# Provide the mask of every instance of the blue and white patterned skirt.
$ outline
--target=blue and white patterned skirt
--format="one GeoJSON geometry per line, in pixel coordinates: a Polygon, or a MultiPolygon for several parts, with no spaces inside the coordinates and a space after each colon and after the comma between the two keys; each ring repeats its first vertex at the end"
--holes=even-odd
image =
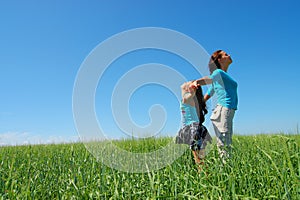
{"type": "Polygon", "coordinates": [[[185,126],[180,129],[176,137],[176,141],[174,141],[178,144],[186,144],[190,145],[190,149],[194,151],[197,150],[205,149],[207,142],[210,142],[211,144],[212,139],[208,131],[204,125],[198,125],[200,124],[196,122],[185,126]]]}

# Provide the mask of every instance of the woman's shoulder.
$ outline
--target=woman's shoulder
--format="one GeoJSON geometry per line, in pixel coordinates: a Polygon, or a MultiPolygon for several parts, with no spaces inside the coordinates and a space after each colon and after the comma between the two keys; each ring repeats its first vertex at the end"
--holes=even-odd
{"type": "Polygon", "coordinates": [[[229,74],[221,69],[216,69],[211,75],[212,78],[215,77],[219,76],[224,77],[230,77],[229,74]]]}
{"type": "Polygon", "coordinates": [[[211,79],[214,79],[212,78],[219,76],[224,74],[222,73],[226,73],[221,69],[215,69],[211,75],[210,76],[211,79]]]}
{"type": "Polygon", "coordinates": [[[216,68],[215,73],[222,74],[226,74],[226,72],[221,69],[217,69],[216,68]]]}

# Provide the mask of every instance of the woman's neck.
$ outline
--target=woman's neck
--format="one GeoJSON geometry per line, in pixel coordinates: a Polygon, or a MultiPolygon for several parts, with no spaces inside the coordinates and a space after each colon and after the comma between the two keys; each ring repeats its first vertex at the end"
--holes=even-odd
{"type": "Polygon", "coordinates": [[[221,65],[221,69],[225,72],[227,72],[229,65],[229,64],[225,65],[221,65]]]}

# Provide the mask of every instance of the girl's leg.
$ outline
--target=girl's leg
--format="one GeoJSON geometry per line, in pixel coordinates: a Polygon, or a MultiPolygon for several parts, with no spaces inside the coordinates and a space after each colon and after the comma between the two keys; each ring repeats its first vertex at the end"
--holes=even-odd
{"type": "Polygon", "coordinates": [[[199,173],[200,172],[203,171],[204,164],[205,164],[204,162],[205,154],[204,150],[195,150],[193,151],[192,151],[194,156],[194,160],[198,168],[199,173]]]}
{"type": "Polygon", "coordinates": [[[193,150],[195,151],[191,151],[193,152],[194,160],[196,164],[204,164],[205,153],[204,150],[193,150]]]}

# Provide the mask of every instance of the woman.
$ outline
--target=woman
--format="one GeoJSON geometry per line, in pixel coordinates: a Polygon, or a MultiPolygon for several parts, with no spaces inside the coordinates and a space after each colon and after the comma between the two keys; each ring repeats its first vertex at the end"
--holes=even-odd
{"type": "Polygon", "coordinates": [[[210,76],[201,78],[202,79],[197,80],[197,84],[200,85],[212,84],[208,90],[206,95],[204,97],[205,102],[212,96],[216,93],[217,99],[217,105],[213,112],[211,116],[211,120],[217,137],[217,144],[220,155],[223,159],[224,162],[227,157],[229,157],[230,147],[232,143],[233,124],[233,120],[238,103],[237,87],[238,85],[236,81],[227,73],[229,66],[232,62],[231,56],[222,50],[216,50],[212,55],[210,59],[209,64],[210,76]]]}
{"type": "Polygon", "coordinates": [[[204,101],[201,87],[197,87],[197,81],[189,81],[191,82],[184,83],[181,87],[182,100],[180,104],[181,111],[182,115],[182,127],[179,132],[176,138],[176,143],[181,144],[189,144],[193,154],[195,163],[198,164],[203,164],[203,160],[205,156],[204,150],[207,142],[211,142],[211,138],[205,126],[202,125],[205,119],[205,114],[207,114],[206,105],[204,101]]]}

